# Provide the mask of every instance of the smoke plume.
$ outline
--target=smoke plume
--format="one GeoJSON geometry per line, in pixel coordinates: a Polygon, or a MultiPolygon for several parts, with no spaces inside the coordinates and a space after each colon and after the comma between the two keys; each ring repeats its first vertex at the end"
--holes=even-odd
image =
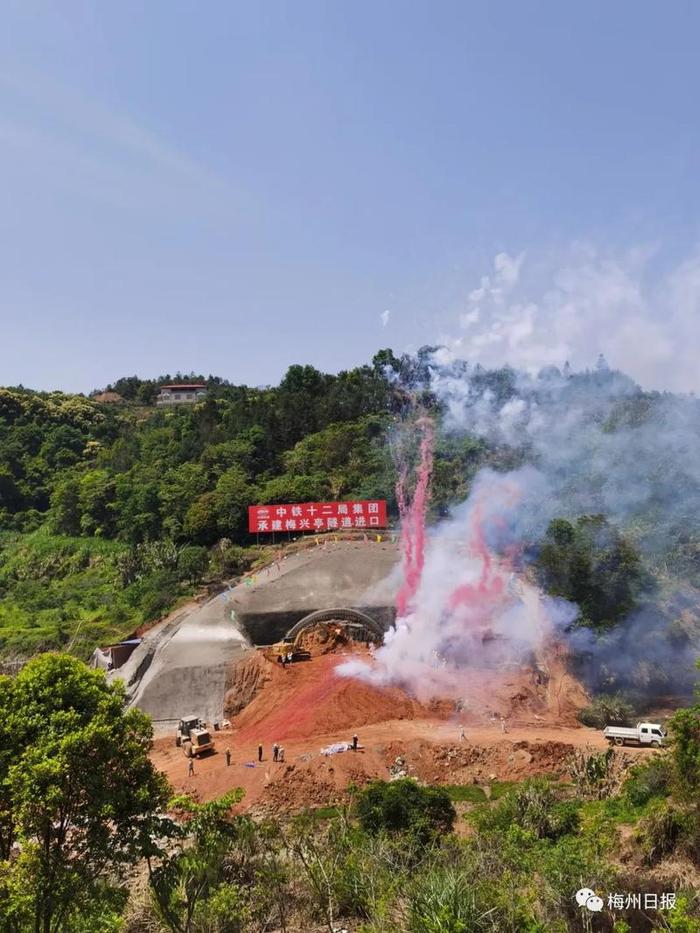
{"type": "MultiPolygon", "coordinates": [[[[419,695],[467,693],[472,670],[535,662],[552,636],[566,640],[585,679],[597,689],[626,689],[648,694],[688,690],[694,678],[694,660],[700,651],[700,403],[694,397],[644,391],[630,378],[610,369],[601,355],[593,369],[573,373],[565,359],[572,346],[554,341],[548,352],[529,354],[551,364],[540,370],[490,369],[459,356],[461,338],[425,354],[424,388],[437,404],[440,424],[434,429],[425,418],[404,428],[420,437],[420,457],[410,500],[408,467],[399,457],[397,494],[401,515],[403,581],[397,604],[397,624],[369,666],[351,662],[342,671],[381,683],[400,682],[419,695]],[[601,514],[638,549],[650,574],[647,590],[627,618],[603,634],[577,624],[578,607],[546,596],[535,586],[529,566],[552,519],[601,514]],[[435,442],[442,434],[482,439],[492,453],[496,469],[482,469],[473,482],[468,499],[426,530],[425,521],[435,442]],[[515,470],[498,469],[501,462],[522,464],[515,470]]],[[[469,297],[471,307],[461,325],[480,335],[487,356],[509,339],[516,357],[543,335],[538,310],[555,300],[550,294],[528,309],[508,300],[522,273],[523,257],[499,256],[494,270],[469,297]]],[[[617,308],[625,301],[638,309],[644,303],[618,268],[607,267],[606,283],[618,282],[617,308]]],[[[677,289],[684,275],[692,278],[690,266],[673,278],[677,289]]],[[[573,281],[570,269],[559,282],[573,281]]],[[[479,339],[467,345],[478,352],[479,339]]]]}

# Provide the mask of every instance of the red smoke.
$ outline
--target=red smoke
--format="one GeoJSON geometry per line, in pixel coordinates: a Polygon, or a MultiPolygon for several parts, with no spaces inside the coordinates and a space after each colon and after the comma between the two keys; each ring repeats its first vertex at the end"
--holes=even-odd
{"type": "Polygon", "coordinates": [[[425,523],[433,464],[434,446],[434,428],[429,418],[425,417],[416,421],[416,426],[422,433],[420,448],[420,458],[417,470],[417,481],[413,497],[410,503],[407,497],[408,467],[404,464],[400,467],[396,490],[401,522],[401,547],[403,558],[403,581],[396,600],[398,618],[405,617],[411,609],[421,579],[425,556],[425,523]]]}

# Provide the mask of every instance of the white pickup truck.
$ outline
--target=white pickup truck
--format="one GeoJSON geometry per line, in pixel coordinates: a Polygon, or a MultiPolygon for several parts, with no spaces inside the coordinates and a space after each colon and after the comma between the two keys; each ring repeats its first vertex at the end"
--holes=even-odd
{"type": "Polygon", "coordinates": [[[641,722],[634,727],[606,726],[603,732],[609,743],[621,746],[626,744],[647,745],[657,748],[665,744],[666,734],[659,723],[641,722]]]}

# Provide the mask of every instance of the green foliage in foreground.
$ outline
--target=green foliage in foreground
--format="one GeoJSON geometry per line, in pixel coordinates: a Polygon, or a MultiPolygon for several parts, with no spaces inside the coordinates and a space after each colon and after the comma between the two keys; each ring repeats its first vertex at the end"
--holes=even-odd
{"type": "Polygon", "coordinates": [[[361,792],[356,802],[355,810],[360,826],[369,833],[387,832],[392,833],[402,832],[411,835],[421,844],[428,844],[436,838],[452,830],[456,814],[449,795],[443,788],[422,787],[408,777],[391,782],[375,781],[361,792]]]}
{"type": "Polygon", "coordinates": [[[167,782],[155,772],[148,757],[152,733],[148,718],[136,710],[125,712],[125,698],[120,688],[108,686],[102,673],[90,671],[77,660],[65,655],[43,655],[28,663],[14,679],[0,677],[0,928],[11,933],[32,929],[38,931],[70,930],[105,907],[123,904],[124,892],[114,880],[143,857],[157,851],[157,841],[164,829],[156,811],[167,802],[167,782]]]}
{"type": "MultiPolygon", "coordinates": [[[[151,730],[145,716],[124,709],[124,694],[69,655],[44,655],[29,663],[14,679],[0,677],[0,929],[15,933],[258,933],[350,929],[363,933],[561,933],[591,930],[589,915],[575,904],[574,893],[584,885],[598,892],[654,890],[650,869],[666,863],[666,871],[681,865],[679,879],[700,867],[700,819],[693,766],[700,741],[700,703],[673,719],[675,742],[669,751],[654,754],[627,771],[620,789],[614,789],[599,768],[600,756],[592,755],[589,771],[599,788],[588,788],[586,801],[573,797],[575,787],[543,778],[491,787],[491,799],[476,801],[475,788],[430,788],[408,779],[353,789],[349,804],[270,821],[236,813],[240,790],[208,803],[169,795],[169,789],[148,761],[151,730]],[[469,799],[467,836],[455,835],[452,798],[469,799]],[[633,825],[634,849],[618,832],[622,824],[633,825]]],[[[647,929],[700,933],[699,904],[681,880],[664,886],[679,895],[677,907],[667,912],[645,910],[647,929]]],[[[605,922],[618,931],[639,929],[640,914],[632,909],[612,910],[606,907],[605,922]]]]}

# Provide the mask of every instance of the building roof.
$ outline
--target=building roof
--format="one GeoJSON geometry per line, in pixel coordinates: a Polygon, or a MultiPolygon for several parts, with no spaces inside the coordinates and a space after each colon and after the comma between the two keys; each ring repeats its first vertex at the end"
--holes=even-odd
{"type": "Polygon", "coordinates": [[[205,389],[208,387],[204,384],[171,384],[169,385],[165,385],[159,386],[161,390],[165,389],[186,390],[205,389]]]}

